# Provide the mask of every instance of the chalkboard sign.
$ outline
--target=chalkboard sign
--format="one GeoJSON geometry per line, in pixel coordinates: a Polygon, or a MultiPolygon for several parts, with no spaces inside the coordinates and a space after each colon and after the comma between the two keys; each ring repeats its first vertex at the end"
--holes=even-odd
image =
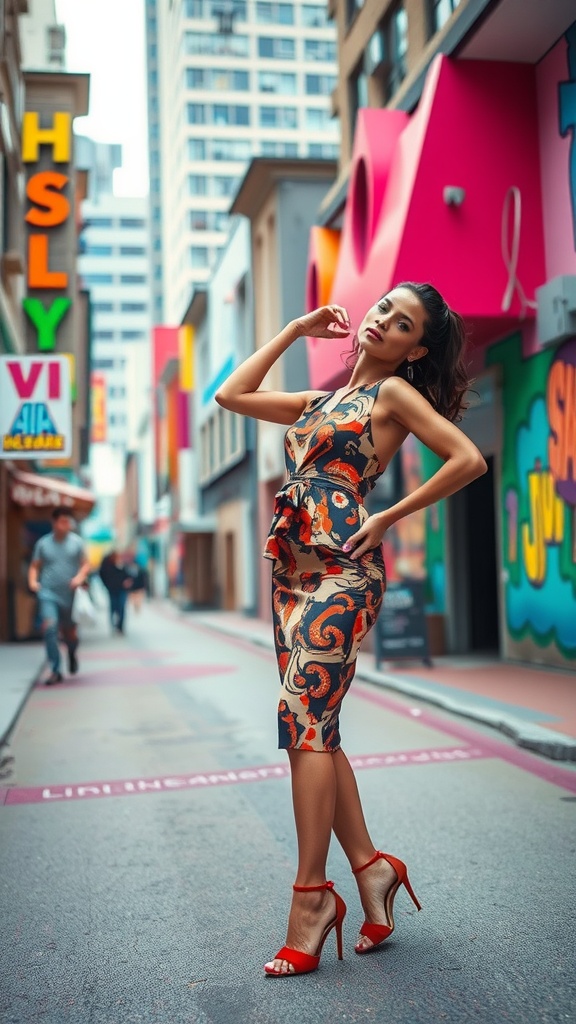
{"type": "Polygon", "coordinates": [[[428,643],[427,626],[425,614],[425,581],[417,579],[407,579],[388,584],[382,607],[376,625],[376,665],[379,669],[381,661],[406,658],[422,660],[425,664],[431,666],[428,643]]]}

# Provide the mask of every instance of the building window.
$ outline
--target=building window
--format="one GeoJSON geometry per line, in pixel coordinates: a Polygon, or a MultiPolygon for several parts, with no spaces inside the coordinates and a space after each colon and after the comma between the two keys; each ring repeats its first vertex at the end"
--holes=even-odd
{"type": "Polygon", "coordinates": [[[190,249],[190,267],[208,267],[208,248],[204,245],[193,245],[190,249]]]}
{"type": "Polygon", "coordinates": [[[104,313],[109,312],[113,312],[114,306],[112,302],[93,302],[92,305],[92,310],[96,312],[104,313]]]}
{"type": "Polygon", "coordinates": [[[146,223],[144,219],[138,218],[121,218],[119,223],[121,228],[134,228],[143,229],[146,227],[146,223]]]}
{"type": "Polygon", "coordinates": [[[200,139],[188,139],[187,148],[188,146],[188,159],[191,161],[202,161],[206,159],[206,144],[204,140],[200,139]]]}
{"type": "Polygon", "coordinates": [[[250,108],[247,106],[237,106],[221,104],[215,104],[212,109],[212,123],[215,125],[229,125],[246,126],[250,124],[250,108]]]}
{"type": "Polygon", "coordinates": [[[202,175],[190,174],[192,175],[188,175],[188,190],[191,195],[207,195],[207,178],[202,175]]]}
{"type": "Polygon", "coordinates": [[[132,285],[141,285],[146,283],[146,275],[130,274],[125,274],[120,276],[120,284],[125,285],[129,284],[132,285]]]}
{"type": "Polygon", "coordinates": [[[304,59],[308,61],[331,62],[336,62],[336,46],[335,42],[328,40],[304,40],[304,59]]]}
{"type": "Polygon", "coordinates": [[[306,4],[301,7],[301,22],[303,26],[308,27],[324,28],[328,26],[327,5],[308,5],[306,4]]]}
{"type": "Polygon", "coordinates": [[[110,341],[114,339],[114,331],[109,331],[102,330],[104,331],[95,331],[93,335],[94,339],[100,341],[110,341]]]}
{"type": "Polygon", "coordinates": [[[283,24],[290,25],[294,24],[294,9],[292,4],[268,2],[260,2],[257,0],[256,5],[256,21],[260,23],[273,24],[283,24]]]}
{"type": "Polygon", "coordinates": [[[451,16],[454,10],[458,7],[460,0],[431,0],[432,28],[433,33],[439,31],[451,16]]]}
{"type": "Polygon", "coordinates": [[[187,103],[187,124],[207,124],[206,111],[206,107],[204,104],[196,103],[187,103]]]}
{"type": "Polygon", "coordinates": [[[308,74],[305,77],[305,90],[308,95],[330,95],[336,86],[337,80],[336,76],[330,75],[308,74]]]}
{"type": "Polygon", "coordinates": [[[142,246],[121,246],[119,250],[121,256],[146,256],[146,249],[142,246]]]}
{"type": "Polygon", "coordinates": [[[189,226],[191,231],[204,231],[209,229],[209,211],[201,210],[191,210],[189,213],[189,226]]]}
{"type": "Polygon", "coordinates": [[[298,143],[269,141],[264,139],[261,144],[261,154],[265,157],[279,157],[298,158],[298,143]]]}
{"type": "Polygon", "coordinates": [[[204,15],[204,6],[205,8],[204,0],[184,0],[183,5],[184,18],[201,19],[204,15]]]}
{"type": "Polygon", "coordinates": [[[295,59],[295,42],[292,38],[272,37],[258,37],[258,53],[261,58],[265,58],[291,60],[295,59]]]}
{"type": "MultiPolygon", "coordinates": [[[[183,13],[185,18],[194,19],[204,19],[216,17],[216,9],[219,5],[214,3],[213,0],[183,0],[183,13]]],[[[234,20],[246,21],[246,4],[245,0],[235,0],[230,6],[232,7],[232,15],[234,20]]]]}
{"type": "Polygon", "coordinates": [[[93,369],[113,369],[116,364],[114,359],[110,358],[94,358],[92,361],[92,365],[93,369]]]}
{"type": "MultiPolygon", "coordinates": [[[[383,103],[387,103],[398,89],[407,73],[408,27],[407,13],[402,3],[394,8],[371,38],[364,55],[364,72],[378,80],[381,87],[383,103]]],[[[367,105],[360,102],[360,106],[367,105]]]]}
{"type": "Polygon", "coordinates": [[[242,161],[250,159],[252,152],[252,146],[250,140],[224,139],[214,139],[211,143],[210,155],[212,160],[235,160],[242,161]]]}
{"type": "Polygon", "coordinates": [[[200,475],[202,482],[222,473],[230,466],[234,464],[244,453],[245,445],[243,426],[243,420],[239,415],[223,409],[218,409],[202,426],[200,430],[200,475]]]}
{"type": "Polygon", "coordinates": [[[121,303],[120,308],[121,312],[132,313],[145,313],[147,309],[146,303],[129,302],[121,303]]]}
{"type": "Polygon", "coordinates": [[[145,338],[146,336],[145,332],[139,331],[129,330],[121,331],[121,340],[126,341],[140,340],[145,338]]]}
{"type": "Polygon", "coordinates": [[[82,274],[82,278],[85,284],[89,286],[93,285],[112,284],[114,279],[112,274],[90,273],[92,274],[82,274]]]}
{"type": "Polygon", "coordinates": [[[245,57],[249,57],[249,37],[235,33],[228,35],[218,33],[196,32],[185,32],[184,37],[184,50],[186,54],[191,55],[201,54],[245,57]]]}
{"type": "Polygon", "coordinates": [[[213,194],[217,196],[231,196],[234,192],[238,182],[237,178],[233,176],[225,176],[215,175],[213,178],[213,194]]]}
{"type": "Polygon", "coordinates": [[[187,89],[206,89],[222,91],[249,91],[249,73],[245,71],[238,71],[223,69],[195,68],[186,68],[185,73],[185,83],[187,89]]]}
{"type": "Polygon", "coordinates": [[[305,114],[306,118],[306,126],[307,130],[318,130],[323,131],[329,129],[331,126],[331,119],[329,110],[322,108],[306,108],[305,114]]]}
{"type": "Polygon", "coordinates": [[[91,217],[85,227],[102,228],[112,228],[113,224],[112,218],[98,217],[91,217]]]}
{"type": "Polygon", "coordinates": [[[113,248],[109,245],[95,245],[87,244],[84,249],[83,255],[92,256],[112,256],[113,248]]]}
{"type": "Polygon", "coordinates": [[[364,63],[362,63],[355,68],[350,78],[349,83],[350,119],[350,126],[352,137],[354,134],[358,110],[361,108],[369,106],[368,91],[368,77],[364,69],[364,63]]]}
{"type": "Polygon", "coordinates": [[[308,157],[315,159],[327,159],[334,160],[338,158],[339,152],[339,148],[337,144],[327,143],[310,143],[308,146],[308,157]]]}
{"type": "Polygon", "coordinates": [[[295,74],[291,73],[260,71],[258,77],[258,87],[260,92],[276,93],[287,95],[292,95],[296,94],[297,80],[295,74]]]}
{"type": "Polygon", "coordinates": [[[293,107],[266,106],[260,108],[260,127],[273,127],[293,129],[297,127],[297,109],[293,107]]]}

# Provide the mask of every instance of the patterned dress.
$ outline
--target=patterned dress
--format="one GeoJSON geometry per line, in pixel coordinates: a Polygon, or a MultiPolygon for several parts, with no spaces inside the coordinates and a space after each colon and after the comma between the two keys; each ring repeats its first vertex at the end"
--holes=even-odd
{"type": "Polygon", "coordinates": [[[272,580],[274,637],[282,689],[278,708],[279,747],[334,752],[340,747],[339,708],[354,676],[356,658],[361,642],[377,618],[385,590],[385,570],[381,545],[353,561],[341,548],[369,516],[362,499],[372,489],[381,472],[371,433],[371,413],[381,382],[359,386],[338,397],[335,392],[313,399],[285,435],[285,456],[289,479],[275,497],[274,516],[263,555],[273,560],[272,580]]]}

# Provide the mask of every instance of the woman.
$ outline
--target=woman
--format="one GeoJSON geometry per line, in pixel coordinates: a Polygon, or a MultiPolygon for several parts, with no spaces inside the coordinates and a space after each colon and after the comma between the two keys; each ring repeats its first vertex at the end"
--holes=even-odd
{"type": "Polygon", "coordinates": [[[338,712],[353,675],[359,645],[377,617],[386,585],[381,543],[386,530],[403,517],[447,497],[486,471],[486,463],[477,448],[453,423],[461,410],[468,383],[462,360],[465,337],[463,322],[430,284],[401,283],[367,312],[354,338],[354,363],[348,385],[333,392],[307,391],[293,394],[258,390],[269,369],[299,336],[342,339],[352,331],[347,311],[338,305],[325,306],[293,321],[233,372],[215,396],[218,404],[237,413],[290,426],[285,442],[289,480],[277,495],[272,530],[264,554],[273,560],[274,633],[282,688],[279,706],[279,746],[287,749],[290,762],[298,851],[298,866],[285,946],[265,967],[266,973],[278,976],[308,972],[317,968],[323,943],[331,928],[336,928],[340,959],[342,923],[346,907],[324,874],[332,829],[340,842],[355,875],[365,918],[355,950],[361,954],[383,942],[393,931],[393,898],[403,883],[417,905],[403,862],[376,849],[367,831],[354,774],[339,741],[338,712]],[[411,432],[442,459],[444,464],[429,480],[388,510],[369,516],[362,500],[411,432]]]}

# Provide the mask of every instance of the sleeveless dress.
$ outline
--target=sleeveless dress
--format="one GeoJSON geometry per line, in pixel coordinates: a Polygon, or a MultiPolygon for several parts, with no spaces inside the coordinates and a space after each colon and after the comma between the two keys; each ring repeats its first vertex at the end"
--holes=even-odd
{"type": "Polygon", "coordinates": [[[290,479],[275,496],[273,519],[263,556],[273,560],[272,594],[275,647],[281,681],[281,692],[278,710],[279,747],[334,752],[340,747],[339,711],[354,674],[359,645],[376,620],[387,585],[381,545],[353,561],[341,548],[369,516],[362,501],[382,473],[372,439],[371,414],[381,381],[369,385],[361,385],[338,397],[336,391],[313,399],[285,435],[285,460],[290,479]]]}

